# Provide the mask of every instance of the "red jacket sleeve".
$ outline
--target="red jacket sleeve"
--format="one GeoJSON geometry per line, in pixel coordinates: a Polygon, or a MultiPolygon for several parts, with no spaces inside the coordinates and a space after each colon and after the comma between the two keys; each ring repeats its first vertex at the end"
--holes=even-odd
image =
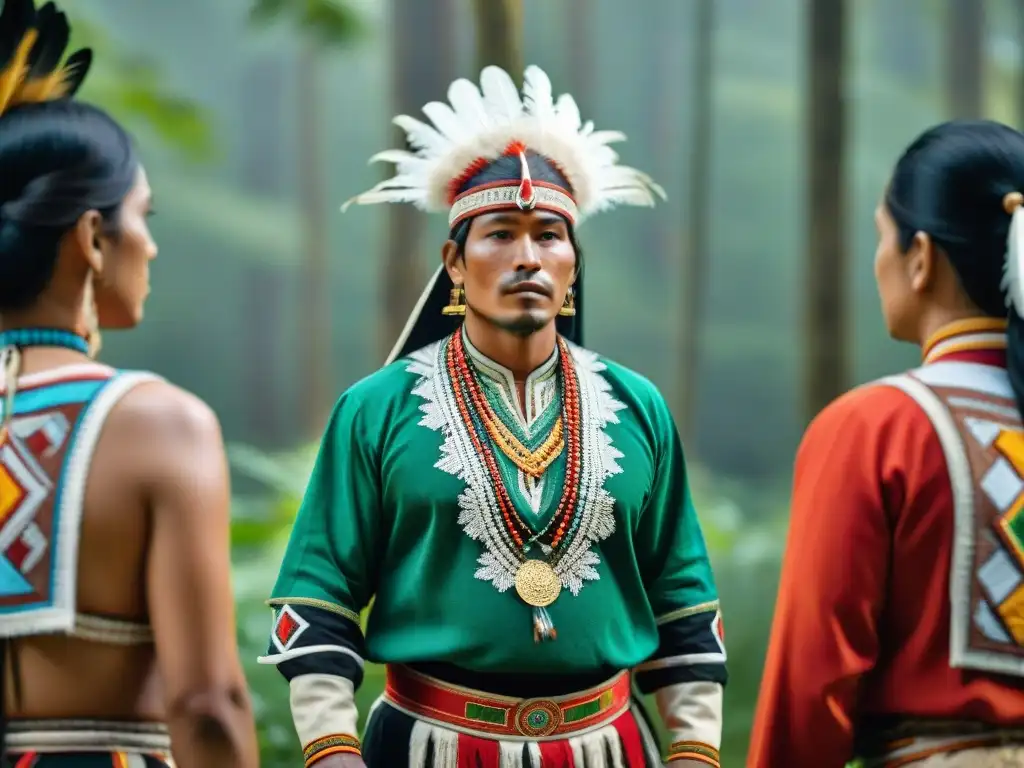
{"type": "Polygon", "coordinates": [[[892,457],[907,457],[900,447],[915,431],[905,422],[926,419],[906,395],[892,387],[870,386],[850,392],[827,407],[808,428],[797,454],[789,530],[775,614],[748,760],[748,768],[842,768],[853,756],[853,731],[860,678],[874,666],[879,651],[878,622],[886,594],[891,544],[891,520],[886,510],[901,507],[906,486],[899,471],[892,472],[892,457]]]}

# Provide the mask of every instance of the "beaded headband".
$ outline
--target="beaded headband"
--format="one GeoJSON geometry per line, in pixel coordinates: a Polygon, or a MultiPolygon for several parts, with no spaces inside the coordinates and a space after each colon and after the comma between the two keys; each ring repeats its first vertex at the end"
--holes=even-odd
{"type": "Polygon", "coordinates": [[[453,197],[448,219],[449,228],[453,228],[460,222],[471,217],[503,209],[534,210],[548,210],[563,216],[573,225],[579,217],[579,211],[570,191],[556,184],[532,180],[525,152],[526,147],[515,141],[504,154],[517,154],[520,160],[521,172],[520,182],[498,181],[475,186],[453,197]]]}

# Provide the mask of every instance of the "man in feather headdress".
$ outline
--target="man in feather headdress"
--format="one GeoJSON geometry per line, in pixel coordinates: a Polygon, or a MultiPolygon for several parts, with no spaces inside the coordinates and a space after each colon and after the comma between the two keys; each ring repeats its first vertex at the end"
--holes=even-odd
{"type": "Polygon", "coordinates": [[[423,109],[434,125],[397,116],[413,151],[391,150],[375,157],[396,164],[397,174],[353,202],[411,202],[424,209],[447,211],[450,229],[442,260],[384,368],[347,390],[334,409],[274,592],[275,621],[268,656],[290,682],[292,711],[308,764],[433,768],[595,768],[659,766],[663,760],[631,689],[654,693],[672,742],[666,759],[674,765],[718,766],[725,656],[717,595],[689,490],[682,448],[665,400],[648,379],[580,347],[581,258],[574,227],[587,215],[621,204],[652,205],[662,190],[643,173],[620,165],[609,143],[625,137],[584,125],[572,97],[553,98],[547,75],[535,67],[527,68],[522,99],[507,72],[489,66],[477,86],[461,79],[448,90],[451,104],[431,103],[423,109]],[[366,658],[387,664],[387,691],[371,711],[363,744],[357,740],[354,697],[366,658]],[[364,639],[359,612],[376,596],[364,639]]]}

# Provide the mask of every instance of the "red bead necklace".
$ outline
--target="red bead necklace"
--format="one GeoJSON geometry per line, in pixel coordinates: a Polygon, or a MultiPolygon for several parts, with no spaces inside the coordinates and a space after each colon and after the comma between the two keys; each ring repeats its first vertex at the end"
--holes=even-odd
{"type": "Polygon", "coordinates": [[[558,340],[560,359],[560,377],[567,458],[563,488],[558,507],[549,524],[536,536],[518,514],[505,486],[494,453],[488,443],[488,423],[499,418],[486,400],[467,357],[461,333],[454,333],[450,340],[446,352],[446,363],[455,394],[457,406],[470,435],[473,444],[488,470],[508,537],[520,551],[528,541],[537,541],[555,548],[562,544],[577,510],[582,460],[580,425],[579,384],[569,347],[562,339],[558,340]]]}

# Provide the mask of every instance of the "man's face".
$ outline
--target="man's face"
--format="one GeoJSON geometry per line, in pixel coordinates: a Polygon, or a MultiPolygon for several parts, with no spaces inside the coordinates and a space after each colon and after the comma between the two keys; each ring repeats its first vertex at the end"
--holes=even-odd
{"type": "Polygon", "coordinates": [[[566,220],[554,213],[537,210],[529,211],[505,210],[480,215],[472,221],[463,253],[460,257],[451,241],[444,250],[445,266],[454,283],[464,287],[467,310],[495,325],[517,335],[525,336],[544,328],[556,317],[575,278],[576,256],[566,220]]]}

